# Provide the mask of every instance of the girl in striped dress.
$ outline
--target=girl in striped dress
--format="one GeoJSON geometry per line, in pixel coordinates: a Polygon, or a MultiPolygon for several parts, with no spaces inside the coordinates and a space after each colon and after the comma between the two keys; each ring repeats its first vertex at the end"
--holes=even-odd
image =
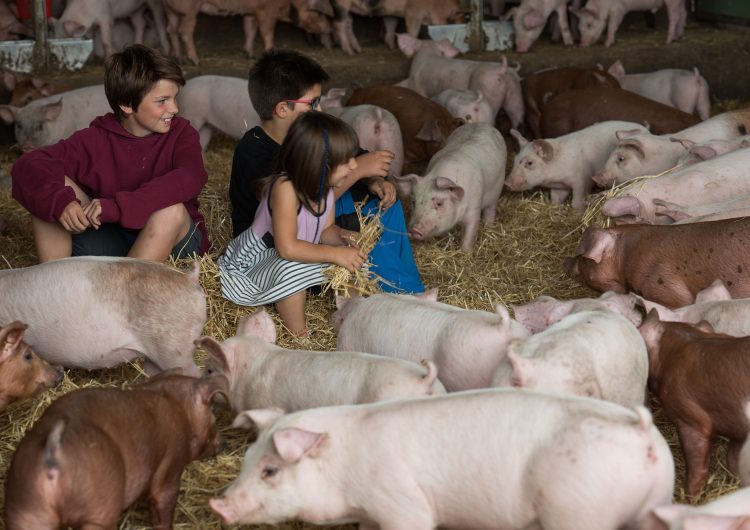
{"type": "Polygon", "coordinates": [[[335,205],[333,188],[342,184],[356,166],[355,156],[358,150],[358,138],[353,129],[343,121],[321,112],[311,111],[299,116],[289,130],[277,156],[272,175],[259,182],[260,204],[251,227],[232,240],[218,262],[223,296],[240,305],[253,306],[274,303],[283,323],[292,333],[307,336],[304,310],[307,288],[323,283],[322,271],[332,263],[342,266],[352,272],[360,268],[368,256],[354,245],[354,234],[335,225],[335,205]]]}

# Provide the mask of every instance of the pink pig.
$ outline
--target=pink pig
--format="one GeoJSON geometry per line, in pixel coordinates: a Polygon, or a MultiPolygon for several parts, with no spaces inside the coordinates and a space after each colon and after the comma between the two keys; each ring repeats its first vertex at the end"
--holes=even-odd
{"type": "Polygon", "coordinates": [[[494,124],[492,109],[481,91],[450,89],[446,89],[432,99],[445,107],[453,116],[463,118],[468,123],[490,123],[494,124]]]}
{"type": "Polygon", "coordinates": [[[671,501],[675,466],[668,445],[652,422],[651,414],[641,405],[634,411],[609,402],[511,389],[491,389],[427,398],[395,400],[357,406],[317,408],[282,416],[267,410],[245,412],[246,416],[262,428],[257,441],[247,449],[241,473],[222,495],[209,503],[227,524],[277,524],[295,519],[318,525],[359,523],[360,530],[431,530],[435,528],[583,530],[615,530],[635,527],[655,507],[671,501]],[[616,503],[610,494],[617,492],[616,503]]]}
{"type": "Polygon", "coordinates": [[[352,404],[445,393],[445,389],[437,378],[437,369],[434,363],[424,360],[422,367],[409,361],[356,352],[322,352],[286,349],[275,345],[276,331],[273,319],[263,309],[240,320],[236,335],[220,343],[209,337],[205,337],[196,342],[208,352],[209,356],[206,366],[206,375],[221,374],[229,380],[228,394],[231,406],[236,411],[258,408],[280,408],[287,412],[322,406],[352,404]]]}
{"type": "Polygon", "coordinates": [[[505,353],[509,340],[526,338],[529,334],[524,327],[510,318],[503,305],[497,304],[495,313],[464,309],[437,302],[437,291],[432,291],[420,296],[385,294],[379,294],[364,298],[341,299],[337,300],[339,308],[333,315],[334,326],[337,331],[337,349],[341,351],[360,351],[418,362],[423,359],[433,361],[438,367],[441,380],[449,392],[488,386],[497,367],[505,353]]]}
{"type": "Polygon", "coordinates": [[[573,46],[573,39],[568,25],[567,8],[567,0],[522,0],[518,7],[510,9],[503,18],[513,17],[513,21],[515,33],[515,47],[517,52],[522,53],[528,52],[531,46],[539,37],[546,24],[547,19],[553,12],[557,13],[563,40],[566,46],[573,46]]]}

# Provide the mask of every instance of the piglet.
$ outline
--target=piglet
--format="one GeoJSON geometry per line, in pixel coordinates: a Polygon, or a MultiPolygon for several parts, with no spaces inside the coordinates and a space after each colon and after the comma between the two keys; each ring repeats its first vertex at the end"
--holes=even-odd
{"type": "Polygon", "coordinates": [[[538,39],[546,24],[548,18],[553,12],[557,13],[563,40],[566,46],[573,46],[573,39],[568,25],[567,10],[567,0],[522,0],[519,6],[508,11],[503,18],[513,18],[515,38],[515,48],[517,52],[522,53],[528,52],[532,44],[538,39]]]}
{"type": "Polygon", "coordinates": [[[222,376],[201,379],[175,374],[163,374],[131,388],[87,388],[71,392],[53,402],[21,441],[14,454],[5,483],[5,521],[7,530],[25,530],[35,528],[115,528],[121,513],[145,494],[150,504],[152,526],[156,529],[170,529],[183,469],[192,460],[216,453],[221,442],[212,412],[213,397],[227,391],[227,380],[222,376]]]}
{"type": "Polygon", "coordinates": [[[204,292],[198,281],[199,269],[197,265],[191,273],[187,274],[161,263],[128,258],[92,257],[77,257],[56,260],[30,267],[0,271],[0,322],[17,318],[29,324],[27,338],[43,359],[67,367],[93,369],[107,368],[145,356],[145,369],[150,374],[171,368],[180,368],[188,375],[200,375],[193,358],[194,340],[199,337],[206,319],[206,302],[204,292]]]}
{"type": "Polygon", "coordinates": [[[666,417],[675,423],[685,458],[686,472],[686,493],[691,496],[698,496],[708,477],[711,443],[716,436],[723,436],[729,439],[727,463],[730,470],[737,471],[739,451],[748,433],[748,423],[744,410],[745,401],[750,394],[750,337],[737,338],[713,332],[709,324],[700,324],[696,327],[678,322],[661,322],[656,311],[652,309],[639,329],[647,345],[649,360],[649,388],[658,397],[666,417]]]}
{"type": "Polygon", "coordinates": [[[414,193],[414,206],[409,225],[409,234],[413,239],[422,240],[446,233],[458,224],[461,228],[461,250],[471,252],[477,239],[481,217],[487,224],[495,220],[497,203],[502,192],[506,162],[506,146],[501,133],[492,125],[484,123],[471,123],[462,126],[451,134],[444,148],[432,157],[423,176],[413,174],[405,175],[397,179],[400,190],[408,194],[414,193]]]}
{"type": "Polygon", "coordinates": [[[505,307],[498,303],[495,313],[465,309],[437,302],[437,291],[433,290],[419,296],[387,294],[378,294],[365,298],[337,299],[337,309],[332,318],[337,334],[337,350],[342,351],[360,351],[418,362],[426,358],[437,365],[441,380],[449,392],[489,386],[495,371],[505,353],[509,341],[526,337],[530,334],[519,324],[510,318],[505,307]]]}
{"type": "Polygon", "coordinates": [[[512,386],[550,392],[570,394],[610,401],[629,407],[644,404],[648,371],[648,356],[644,342],[635,326],[620,315],[606,310],[586,310],[570,314],[543,331],[534,335],[523,341],[514,341],[509,344],[507,355],[501,362],[493,378],[492,386],[500,387],[512,386]]]}
{"type": "Polygon", "coordinates": [[[0,412],[12,402],[34,396],[45,389],[54,387],[62,380],[63,372],[60,367],[53,367],[37,356],[34,350],[22,338],[28,326],[18,321],[14,321],[7,325],[0,327],[0,412]]]}
{"type": "Polygon", "coordinates": [[[358,523],[361,530],[504,529],[615,530],[635,527],[653,507],[668,503],[672,496],[674,468],[670,450],[645,407],[631,410],[603,401],[509,389],[489,389],[429,398],[398,400],[346,407],[317,408],[279,417],[271,411],[249,411],[244,414],[263,427],[256,442],[248,448],[239,477],[210,505],[227,524],[275,524],[295,519],[319,525],[358,523]]]}
{"type": "Polygon", "coordinates": [[[288,412],[321,406],[353,404],[445,393],[445,389],[437,378],[437,369],[434,363],[427,361],[423,362],[424,369],[412,362],[356,352],[320,352],[287,349],[275,346],[276,332],[273,320],[263,309],[239,321],[237,334],[220,344],[212,338],[205,337],[196,342],[210,355],[206,364],[206,374],[223,374],[229,381],[229,398],[231,407],[237,411],[258,408],[279,408],[288,412]]]}

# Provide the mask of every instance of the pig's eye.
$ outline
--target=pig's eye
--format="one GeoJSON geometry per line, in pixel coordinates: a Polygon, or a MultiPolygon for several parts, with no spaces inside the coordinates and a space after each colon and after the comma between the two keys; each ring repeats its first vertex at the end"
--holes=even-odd
{"type": "Polygon", "coordinates": [[[278,471],[277,467],[268,466],[264,468],[263,469],[261,473],[261,478],[264,479],[272,477],[276,475],[278,471]]]}
{"type": "Polygon", "coordinates": [[[528,168],[532,168],[533,166],[533,161],[531,160],[526,160],[524,163],[524,167],[528,168]]]}
{"type": "Polygon", "coordinates": [[[444,201],[442,200],[437,200],[435,203],[436,208],[442,208],[444,204],[444,201]]]}
{"type": "Polygon", "coordinates": [[[213,375],[215,372],[215,371],[212,366],[207,366],[205,370],[205,374],[211,376],[209,375],[213,375]]]}
{"type": "Polygon", "coordinates": [[[625,156],[621,154],[616,156],[616,163],[620,164],[625,161],[625,156]]]}
{"type": "Polygon", "coordinates": [[[33,360],[33,356],[31,352],[28,352],[24,354],[24,360],[28,361],[26,362],[30,362],[33,360]]]}

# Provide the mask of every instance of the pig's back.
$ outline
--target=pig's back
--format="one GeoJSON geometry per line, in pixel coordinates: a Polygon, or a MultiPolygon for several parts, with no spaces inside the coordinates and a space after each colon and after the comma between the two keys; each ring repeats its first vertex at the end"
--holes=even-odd
{"type": "Polygon", "coordinates": [[[750,109],[741,109],[723,113],[708,119],[678,132],[672,136],[691,140],[698,143],[716,139],[729,139],[750,134],[750,109]]]}

